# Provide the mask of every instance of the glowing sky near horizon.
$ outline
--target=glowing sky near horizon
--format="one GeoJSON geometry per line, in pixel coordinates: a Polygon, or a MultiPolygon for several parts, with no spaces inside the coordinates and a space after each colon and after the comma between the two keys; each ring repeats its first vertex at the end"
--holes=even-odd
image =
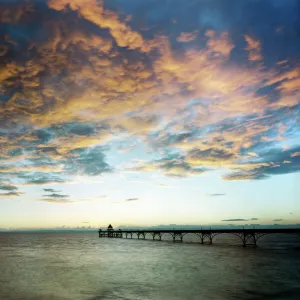
{"type": "Polygon", "coordinates": [[[89,0],[0,1],[0,228],[39,228],[61,226],[143,225],[166,224],[300,224],[300,1],[272,0],[259,1],[217,0],[206,1],[118,0],[105,1],[89,0]]]}

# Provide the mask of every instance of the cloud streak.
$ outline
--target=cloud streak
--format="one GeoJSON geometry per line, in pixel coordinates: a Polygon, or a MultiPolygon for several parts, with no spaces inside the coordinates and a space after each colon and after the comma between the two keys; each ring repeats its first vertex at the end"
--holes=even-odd
{"type": "Polygon", "coordinates": [[[260,219],[256,218],[246,219],[240,218],[237,218],[233,219],[228,219],[222,220],[220,221],[227,222],[237,222],[252,221],[256,221],[260,219]]]}
{"type": "Polygon", "coordinates": [[[60,192],[60,191],[52,189],[53,188],[47,188],[43,189],[45,192],[56,193],[60,192]]]}
{"type": "Polygon", "coordinates": [[[128,202],[137,201],[140,199],[138,198],[129,198],[124,201],[128,202]]]}
{"type": "Polygon", "coordinates": [[[9,191],[16,191],[18,188],[15,186],[7,184],[0,184],[0,190],[9,191]]]}
{"type": "Polygon", "coordinates": [[[44,196],[52,198],[66,198],[70,196],[68,195],[61,194],[51,193],[53,194],[45,195],[44,196]]]}

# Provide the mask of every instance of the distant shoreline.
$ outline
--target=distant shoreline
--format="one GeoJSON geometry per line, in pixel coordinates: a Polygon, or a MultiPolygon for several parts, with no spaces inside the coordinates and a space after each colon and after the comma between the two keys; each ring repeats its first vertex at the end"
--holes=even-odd
{"type": "MultiPolygon", "coordinates": [[[[246,225],[213,225],[210,226],[206,225],[176,225],[171,224],[171,225],[146,226],[120,226],[115,228],[116,230],[121,229],[125,230],[129,229],[134,230],[159,229],[171,230],[174,229],[210,229],[208,228],[215,229],[238,229],[236,228],[242,229],[243,227],[246,229],[255,228],[266,229],[279,228],[277,229],[292,228],[290,229],[300,228],[300,224],[292,224],[282,225],[278,224],[260,225],[256,224],[246,225]]],[[[101,229],[106,229],[105,225],[100,227],[82,228],[40,228],[42,229],[26,228],[21,229],[13,228],[1,228],[0,233],[11,232],[35,232],[39,233],[44,232],[54,233],[61,232],[65,233],[70,232],[95,232],[101,229]]]]}

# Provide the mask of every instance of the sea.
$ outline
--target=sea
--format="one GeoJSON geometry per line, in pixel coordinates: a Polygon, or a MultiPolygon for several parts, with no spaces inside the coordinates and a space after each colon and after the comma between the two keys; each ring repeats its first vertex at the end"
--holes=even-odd
{"type": "Polygon", "coordinates": [[[183,243],[174,242],[163,236],[163,241],[154,241],[148,235],[147,240],[99,238],[96,232],[10,232],[0,233],[0,300],[7,300],[127,300],[186,300],[269,299],[300,299],[300,236],[278,236],[272,235],[262,238],[257,247],[242,247],[240,242],[233,236],[221,235],[215,238],[212,245],[200,244],[195,236],[185,236],[183,243]]]}

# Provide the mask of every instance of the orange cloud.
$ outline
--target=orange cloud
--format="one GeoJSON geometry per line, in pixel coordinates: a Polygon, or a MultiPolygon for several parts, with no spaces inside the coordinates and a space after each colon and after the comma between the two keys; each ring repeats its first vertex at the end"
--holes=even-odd
{"type": "Polygon", "coordinates": [[[6,166],[4,165],[2,169],[1,167],[1,172],[4,173],[9,173],[28,172],[39,172],[43,173],[56,172],[62,172],[63,168],[63,166],[59,166],[55,165],[51,166],[52,165],[48,165],[34,166],[36,165],[28,166],[24,165],[16,166],[10,166],[12,165],[6,166]]]}
{"type": "Polygon", "coordinates": [[[259,61],[263,60],[263,58],[261,52],[261,42],[258,40],[256,40],[248,35],[244,35],[245,40],[247,44],[245,50],[248,51],[248,59],[251,61],[259,61]]]}
{"type": "Polygon", "coordinates": [[[136,117],[123,117],[118,120],[115,120],[110,123],[112,125],[118,127],[127,131],[132,134],[140,134],[147,133],[151,131],[155,131],[158,127],[158,122],[156,118],[155,117],[147,116],[142,117],[138,116],[134,116],[136,117]]]}
{"type": "Polygon", "coordinates": [[[75,202],[76,201],[72,201],[64,199],[50,199],[44,198],[46,199],[42,199],[38,201],[52,203],[67,204],[71,204],[75,202]]]}
{"type": "Polygon", "coordinates": [[[144,41],[143,37],[137,32],[132,30],[129,26],[123,23],[119,20],[117,15],[113,11],[104,10],[102,3],[95,0],[48,0],[48,6],[53,9],[61,11],[68,7],[72,10],[77,11],[80,15],[80,16],[93,23],[101,28],[105,28],[109,29],[111,35],[115,40],[119,47],[127,47],[130,49],[139,49],[144,52],[149,52],[152,47],[151,43],[144,41]]]}
{"type": "MultiPolygon", "coordinates": [[[[126,132],[148,141],[145,137],[154,131],[164,131],[166,126],[172,126],[172,131],[184,131],[187,118],[189,124],[198,128],[216,126],[215,131],[185,140],[174,142],[171,147],[187,156],[188,163],[194,166],[224,167],[229,169],[248,170],[255,168],[255,164],[241,164],[243,150],[253,145],[255,137],[260,141],[280,140],[280,136],[270,137],[263,136],[277,124],[265,125],[262,121],[266,109],[272,112],[281,107],[291,107],[299,103],[300,72],[299,67],[279,73],[263,70],[256,66],[247,67],[233,63],[229,58],[234,46],[228,31],[219,33],[209,29],[204,33],[208,41],[197,48],[174,47],[166,36],[157,36],[151,40],[146,39],[126,23],[130,18],[121,19],[116,12],[105,9],[103,3],[93,0],[50,0],[47,5],[55,11],[56,18],[48,17],[44,24],[48,32],[47,39],[30,41],[24,60],[12,58],[6,61],[0,71],[0,89],[6,92],[8,99],[1,103],[0,110],[9,131],[17,124],[24,126],[24,132],[14,139],[0,137],[1,149],[9,162],[21,162],[26,157],[34,158],[34,153],[26,153],[17,157],[9,156],[9,152],[20,144],[27,145],[31,143],[39,150],[53,147],[55,150],[48,149],[47,156],[55,161],[61,159],[72,149],[103,145],[119,137],[119,133],[126,132]],[[27,133],[36,128],[48,128],[72,122],[106,123],[112,129],[85,136],[64,133],[44,144],[27,133]],[[231,118],[248,116],[254,114],[258,117],[223,131],[218,124],[231,118]],[[270,101],[269,97],[258,93],[261,88],[276,83],[280,100],[270,101]],[[191,156],[189,152],[195,149],[202,151],[214,150],[209,155],[200,157],[191,156]],[[188,109],[191,100],[201,99],[201,105],[194,105],[192,109],[188,109]],[[217,151],[226,153],[225,157],[217,158],[217,151]],[[34,57],[30,57],[31,51],[35,53],[34,57]],[[87,28],[92,25],[93,32],[87,28]],[[76,12],[80,18],[76,18],[76,12]]],[[[163,169],[163,173],[172,175],[199,174],[198,170],[180,165],[174,165],[168,169],[157,163],[140,167],[141,171],[163,169]]],[[[245,34],[246,45],[250,61],[262,61],[261,42],[245,34]]],[[[25,171],[60,172],[61,166],[25,166],[12,168],[9,172],[25,171]]],[[[27,16],[17,9],[15,17],[10,10],[0,14],[5,22],[15,23],[27,16]]],[[[187,42],[196,38],[198,30],[190,33],[184,32],[176,39],[180,42],[187,42]]],[[[0,55],[6,56],[13,41],[9,41],[0,51],[0,55]]],[[[253,160],[259,155],[250,151],[246,157],[253,160]]]]}
{"type": "Polygon", "coordinates": [[[241,180],[250,180],[263,179],[267,176],[254,172],[238,172],[236,173],[228,174],[224,176],[223,177],[224,180],[232,181],[241,180]]]}
{"type": "Polygon", "coordinates": [[[229,37],[228,32],[222,32],[219,37],[215,32],[211,30],[207,30],[205,34],[209,39],[207,42],[207,46],[208,48],[214,55],[219,56],[228,57],[234,47],[234,44],[230,41],[229,37]]]}
{"type": "Polygon", "coordinates": [[[101,145],[103,145],[110,141],[114,139],[114,137],[110,131],[102,131],[90,136],[78,135],[68,134],[54,139],[50,142],[48,144],[49,147],[55,147],[56,151],[55,153],[50,153],[54,159],[63,157],[66,154],[72,149],[85,148],[101,145]]]}

